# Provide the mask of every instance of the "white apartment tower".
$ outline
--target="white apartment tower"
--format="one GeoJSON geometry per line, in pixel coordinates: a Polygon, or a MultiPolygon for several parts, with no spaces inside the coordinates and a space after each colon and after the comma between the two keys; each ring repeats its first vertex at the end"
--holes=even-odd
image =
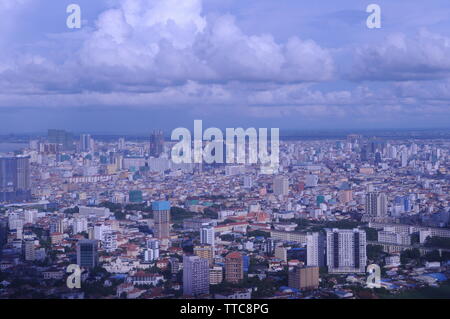
{"type": "Polygon", "coordinates": [[[358,229],[346,230],[348,229],[327,229],[326,234],[326,238],[327,264],[329,273],[364,273],[366,270],[367,259],[366,254],[366,235],[365,231],[358,229]]]}
{"type": "Polygon", "coordinates": [[[214,227],[210,226],[206,226],[208,227],[202,227],[200,230],[200,240],[202,245],[205,244],[207,244],[213,246],[215,245],[215,236],[214,227]]]}
{"type": "Polygon", "coordinates": [[[201,258],[197,256],[183,256],[183,294],[187,296],[195,296],[205,294],[209,294],[209,269],[208,260],[201,258]]]}
{"type": "Polygon", "coordinates": [[[307,266],[321,267],[325,266],[325,236],[318,232],[313,233],[308,233],[306,238],[307,246],[307,266]]]}
{"type": "Polygon", "coordinates": [[[387,214],[387,198],[385,193],[383,193],[369,192],[366,196],[366,204],[365,202],[366,213],[368,216],[377,217],[385,217],[387,214]]]}

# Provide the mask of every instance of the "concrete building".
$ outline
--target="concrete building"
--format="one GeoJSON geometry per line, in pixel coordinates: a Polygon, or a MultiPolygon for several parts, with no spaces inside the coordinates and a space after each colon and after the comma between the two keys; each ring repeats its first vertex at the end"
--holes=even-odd
{"type": "Polygon", "coordinates": [[[365,231],[357,229],[350,230],[346,229],[327,229],[326,233],[327,247],[327,264],[329,273],[364,273],[366,270],[367,259],[366,254],[366,235],[365,231]]]}
{"type": "Polygon", "coordinates": [[[319,288],[319,268],[313,266],[303,267],[295,266],[292,271],[289,271],[288,280],[289,287],[294,288],[300,290],[311,290],[319,288]]]}
{"type": "Polygon", "coordinates": [[[98,264],[98,240],[82,240],[77,243],[77,263],[80,267],[89,268],[95,268],[98,264]]]}
{"type": "Polygon", "coordinates": [[[152,203],[152,208],[154,216],[154,236],[159,239],[163,241],[168,241],[170,234],[170,209],[171,209],[169,201],[158,201],[152,203]]]}
{"type": "Polygon", "coordinates": [[[308,233],[306,238],[307,244],[307,265],[310,266],[322,267],[325,266],[325,236],[318,232],[313,233],[308,233]]]}
{"type": "Polygon", "coordinates": [[[237,252],[230,252],[225,258],[225,280],[228,282],[235,283],[239,283],[243,278],[244,273],[243,270],[243,258],[241,253],[237,252]]]}
{"type": "Polygon", "coordinates": [[[197,256],[183,256],[183,294],[187,296],[196,296],[205,294],[209,294],[209,272],[208,261],[204,259],[197,256]]]}
{"type": "Polygon", "coordinates": [[[214,227],[210,226],[206,226],[208,227],[202,227],[200,230],[200,240],[201,244],[207,244],[213,246],[215,245],[215,234],[214,227]]]}

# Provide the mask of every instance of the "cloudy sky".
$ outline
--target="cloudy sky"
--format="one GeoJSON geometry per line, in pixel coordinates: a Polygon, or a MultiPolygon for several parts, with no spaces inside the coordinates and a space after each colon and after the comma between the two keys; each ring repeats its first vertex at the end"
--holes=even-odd
{"type": "Polygon", "coordinates": [[[323,0],[317,1],[277,0],[0,0],[0,132],[37,132],[52,128],[64,128],[77,132],[117,132],[142,133],[156,127],[170,130],[179,126],[192,127],[194,119],[202,119],[205,126],[228,127],[277,127],[288,129],[434,128],[450,127],[450,3],[446,0],[385,0],[323,0]],[[68,30],[66,7],[73,2],[79,4],[82,10],[82,29],[68,30]],[[368,29],[366,7],[371,3],[377,3],[382,8],[382,29],[368,29]]]}

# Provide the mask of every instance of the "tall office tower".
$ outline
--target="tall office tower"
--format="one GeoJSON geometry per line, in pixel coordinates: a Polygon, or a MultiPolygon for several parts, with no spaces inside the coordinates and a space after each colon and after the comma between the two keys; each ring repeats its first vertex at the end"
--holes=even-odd
{"type": "Polygon", "coordinates": [[[243,270],[243,257],[241,253],[237,252],[230,252],[225,258],[225,280],[228,282],[235,283],[239,283],[243,278],[244,273],[243,270]]]}
{"type": "Polygon", "coordinates": [[[171,209],[169,201],[156,201],[152,203],[152,207],[154,218],[154,234],[155,238],[162,240],[168,240],[170,236],[170,209],[171,209]]]}
{"type": "Polygon", "coordinates": [[[126,146],[126,142],[125,138],[119,138],[118,143],[118,150],[125,150],[126,146]]]}
{"type": "Polygon", "coordinates": [[[276,176],[273,181],[273,189],[274,195],[278,196],[279,195],[285,196],[288,195],[289,191],[289,179],[283,176],[276,176]]]}
{"type": "Polygon", "coordinates": [[[344,229],[326,229],[327,253],[327,264],[329,273],[364,273],[365,271],[367,261],[366,254],[366,235],[365,231],[357,229],[350,230],[344,229]]]}
{"type": "Polygon", "coordinates": [[[0,202],[19,201],[25,201],[31,199],[30,176],[30,168],[29,157],[4,157],[0,159],[0,202]]]}
{"type": "Polygon", "coordinates": [[[306,264],[309,266],[314,266],[321,267],[325,266],[325,236],[318,232],[313,233],[308,233],[306,238],[307,244],[307,257],[306,264]]]}
{"type": "Polygon", "coordinates": [[[26,240],[24,243],[24,248],[23,246],[24,252],[24,259],[27,261],[33,261],[36,259],[35,254],[35,249],[34,240],[26,240]]]}
{"type": "Polygon", "coordinates": [[[301,267],[297,266],[291,271],[289,271],[288,278],[288,283],[289,287],[294,288],[300,290],[311,290],[318,289],[319,285],[319,267],[313,266],[301,267]]]}
{"type": "Polygon", "coordinates": [[[49,129],[48,132],[48,142],[52,144],[57,144],[62,146],[62,150],[72,150],[73,148],[73,137],[71,133],[64,131],[66,130],[49,129]]]}
{"type": "Polygon", "coordinates": [[[88,152],[93,151],[94,147],[94,141],[91,136],[90,134],[82,134],[80,137],[80,151],[83,152],[88,152]]]}
{"type": "Polygon", "coordinates": [[[163,153],[164,149],[164,139],[163,132],[161,131],[155,131],[151,134],[150,141],[150,150],[149,155],[153,157],[158,157],[163,153]]]}
{"type": "Polygon", "coordinates": [[[215,236],[214,227],[210,226],[205,226],[207,227],[202,227],[200,230],[200,240],[201,244],[208,244],[212,246],[216,245],[215,244],[215,236]]]}
{"type": "Polygon", "coordinates": [[[194,255],[201,257],[199,258],[207,259],[208,261],[208,265],[211,266],[213,265],[214,255],[214,247],[210,245],[206,244],[202,245],[200,245],[194,246],[193,253],[194,251],[194,255]]]}
{"type": "Polygon", "coordinates": [[[89,268],[95,268],[98,264],[98,240],[80,240],[77,244],[77,263],[80,267],[89,268]]]}
{"type": "Polygon", "coordinates": [[[208,261],[204,259],[197,256],[183,256],[183,291],[184,295],[189,296],[195,296],[205,294],[209,294],[209,272],[208,261]]]}
{"type": "Polygon", "coordinates": [[[369,192],[366,196],[366,201],[365,205],[366,209],[366,213],[368,216],[375,217],[385,217],[387,214],[387,199],[385,193],[383,193],[369,192]]]}

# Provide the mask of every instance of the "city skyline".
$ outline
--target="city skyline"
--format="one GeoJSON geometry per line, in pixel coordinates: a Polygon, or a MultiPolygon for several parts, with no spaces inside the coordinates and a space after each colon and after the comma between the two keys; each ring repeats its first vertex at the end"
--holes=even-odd
{"type": "Polygon", "coordinates": [[[450,38],[447,18],[450,8],[445,1],[437,0],[426,3],[417,0],[402,4],[384,0],[377,2],[381,9],[381,29],[368,29],[366,5],[356,0],[311,4],[287,1],[282,4],[271,1],[212,1],[190,0],[177,7],[177,1],[153,0],[78,1],[82,16],[82,29],[68,29],[66,25],[68,1],[25,0],[14,2],[7,0],[0,5],[0,28],[15,36],[4,36],[0,42],[0,115],[3,120],[0,133],[42,131],[58,123],[69,130],[140,133],[149,126],[158,129],[189,126],[194,119],[201,119],[212,127],[277,127],[286,129],[401,128],[433,128],[450,126],[448,101],[449,67],[447,42],[450,38]],[[427,17],[420,17],[426,9],[427,17]]]}

